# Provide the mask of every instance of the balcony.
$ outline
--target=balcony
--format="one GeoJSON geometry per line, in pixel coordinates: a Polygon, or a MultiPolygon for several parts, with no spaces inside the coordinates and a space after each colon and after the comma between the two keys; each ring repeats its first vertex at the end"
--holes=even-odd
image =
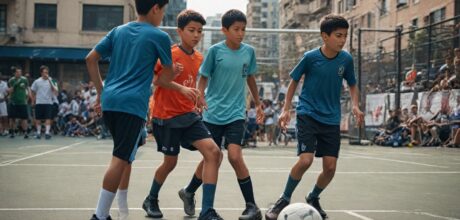
{"type": "Polygon", "coordinates": [[[315,0],[313,3],[312,1],[313,9],[312,13],[319,13],[323,11],[328,9],[330,5],[329,2],[329,0],[315,0]]]}

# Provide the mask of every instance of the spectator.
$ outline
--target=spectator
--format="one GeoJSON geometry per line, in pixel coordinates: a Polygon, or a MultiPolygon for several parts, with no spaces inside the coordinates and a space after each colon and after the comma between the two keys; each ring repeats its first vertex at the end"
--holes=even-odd
{"type": "Polygon", "coordinates": [[[8,115],[10,119],[10,137],[13,138],[15,137],[16,122],[18,119],[21,123],[21,126],[24,133],[24,138],[27,139],[29,134],[28,124],[27,120],[29,119],[28,108],[28,94],[30,94],[29,84],[27,79],[22,75],[22,69],[16,66],[15,71],[15,75],[8,81],[9,91],[8,89],[9,97],[8,115]]]}
{"type": "Polygon", "coordinates": [[[7,105],[8,87],[7,83],[3,80],[3,75],[1,79],[0,77],[0,136],[7,135],[8,125],[8,118],[7,105]]]}

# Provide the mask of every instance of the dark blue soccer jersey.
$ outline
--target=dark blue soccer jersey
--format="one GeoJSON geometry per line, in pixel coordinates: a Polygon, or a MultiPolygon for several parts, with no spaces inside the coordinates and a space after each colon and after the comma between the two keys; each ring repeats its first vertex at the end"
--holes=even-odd
{"type": "Polygon", "coordinates": [[[308,115],[320,122],[331,125],[339,125],[341,116],[340,100],[343,78],[347,81],[348,85],[352,86],[356,84],[353,61],[352,57],[347,51],[340,51],[338,55],[334,58],[330,59],[326,57],[321,53],[320,48],[316,48],[305,53],[304,56],[291,72],[290,75],[292,79],[298,82],[305,73],[304,82],[297,107],[297,114],[303,114],[308,115]]]}

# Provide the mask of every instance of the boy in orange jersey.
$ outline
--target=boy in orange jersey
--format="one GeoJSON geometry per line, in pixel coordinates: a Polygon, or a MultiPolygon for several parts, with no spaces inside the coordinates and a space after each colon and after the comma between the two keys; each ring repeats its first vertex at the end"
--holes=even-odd
{"type": "MultiPolygon", "coordinates": [[[[198,150],[203,156],[204,162],[202,173],[197,175],[202,176],[203,186],[203,193],[202,210],[198,219],[222,219],[213,208],[214,197],[221,157],[222,153],[211,137],[210,133],[202,121],[200,115],[195,112],[195,104],[190,97],[185,96],[179,92],[167,88],[159,81],[155,80],[154,83],[158,86],[154,93],[154,104],[152,116],[152,126],[154,136],[157,142],[158,151],[164,153],[164,158],[163,162],[156,170],[150,191],[142,206],[149,217],[158,218],[162,218],[163,215],[158,204],[158,194],[169,173],[174,169],[177,163],[180,147],[190,150],[198,150]]],[[[197,12],[190,10],[184,10],[178,15],[177,19],[178,27],[177,31],[181,39],[181,44],[171,47],[173,63],[175,63],[177,75],[173,82],[185,87],[195,88],[198,71],[203,59],[202,55],[194,49],[202,37],[202,26],[206,23],[202,15],[197,12]]],[[[185,201],[192,200],[194,206],[184,206],[184,211],[191,216],[195,214],[194,199],[194,193],[189,193],[184,189],[179,191],[179,195],[185,204],[190,204],[185,201]]],[[[161,75],[162,66],[158,62],[155,69],[156,75],[161,75]]]]}

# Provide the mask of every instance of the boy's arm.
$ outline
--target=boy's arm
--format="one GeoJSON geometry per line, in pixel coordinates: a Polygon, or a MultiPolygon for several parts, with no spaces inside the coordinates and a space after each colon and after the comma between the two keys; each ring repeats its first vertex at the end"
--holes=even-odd
{"type": "Polygon", "coordinates": [[[92,49],[85,59],[86,59],[86,63],[90,79],[94,84],[95,87],[97,91],[97,96],[96,101],[94,105],[94,109],[99,116],[101,113],[100,98],[101,92],[102,94],[103,86],[102,81],[99,69],[99,63],[98,63],[101,57],[101,56],[96,50],[92,49]]]}
{"type": "Polygon", "coordinates": [[[208,78],[202,75],[201,74],[198,82],[197,87],[199,94],[197,101],[197,106],[196,106],[198,111],[201,112],[204,110],[207,110],[208,107],[205,98],[205,92],[204,92],[207,86],[208,82],[208,78]]]}
{"type": "Polygon", "coordinates": [[[286,130],[290,120],[290,112],[292,104],[292,99],[294,95],[298,85],[298,82],[292,79],[291,80],[289,84],[285,100],[285,104],[284,105],[278,121],[280,127],[284,130],[286,130]]]}
{"type": "Polygon", "coordinates": [[[164,88],[175,90],[181,93],[191,100],[195,101],[199,94],[198,90],[194,88],[192,88],[186,87],[177,83],[173,81],[176,75],[173,71],[173,67],[171,66],[163,66],[163,68],[160,73],[157,82],[158,86],[160,86],[164,88]]]}
{"type": "Polygon", "coordinates": [[[252,75],[251,75],[247,77],[247,83],[257,110],[257,119],[256,119],[258,124],[262,124],[264,120],[264,112],[261,105],[258,93],[257,85],[255,79],[256,78],[252,75]]]}
{"type": "Polygon", "coordinates": [[[354,85],[349,87],[349,91],[352,101],[353,106],[352,108],[352,112],[357,121],[358,126],[362,126],[364,123],[364,114],[359,108],[359,92],[357,87],[356,84],[354,85]]]}

